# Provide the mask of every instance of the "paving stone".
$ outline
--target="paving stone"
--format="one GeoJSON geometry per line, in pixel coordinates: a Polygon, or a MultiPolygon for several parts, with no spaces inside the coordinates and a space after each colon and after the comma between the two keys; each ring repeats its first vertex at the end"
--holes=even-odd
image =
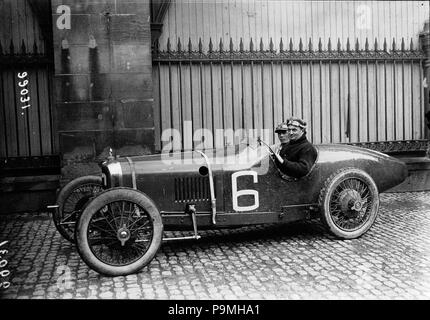
{"type": "Polygon", "coordinates": [[[71,299],[73,298],[73,294],[68,292],[60,296],[62,299],[71,299]]]}
{"type": "Polygon", "coordinates": [[[115,293],[115,298],[118,299],[126,299],[127,297],[127,293],[125,292],[119,292],[115,293]]]}
{"type": "Polygon", "coordinates": [[[104,299],[108,299],[113,298],[113,293],[109,291],[106,291],[99,294],[100,299],[101,298],[104,299]]]}

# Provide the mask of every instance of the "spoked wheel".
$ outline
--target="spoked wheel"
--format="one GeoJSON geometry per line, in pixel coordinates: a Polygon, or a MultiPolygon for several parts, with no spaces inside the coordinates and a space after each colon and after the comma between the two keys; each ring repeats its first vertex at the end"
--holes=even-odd
{"type": "Polygon", "coordinates": [[[54,223],[57,229],[64,238],[73,243],[75,242],[74,240],[75,226],[78,219],[88,201],[99,193],[103,191],[102,179],[98,176],[84,176],[73,180],[66,185],[60,192],[57,198],[57,203],[60,207],[54,212],[53,217],[54,223]]]}
{"type": "Polygon", "coordinates": [[[321,219],[331,233],[340,238],[347,239],[351,239],[359,237],[367,231],[373,224],[377,216],[379,208],[379,196],[377,187],[373,180],[368,174],[361,170],[353,168],[347,168],[339,171],[328,178],[323,189],[320,194],[320,205],[322,213],[321,219]]]}
{"type": "Polygon", "coordinates": [[[161,244],[163,231],[163,226],[160,214],[154,203],[144,194],[136,190],[127,188],[115,188],[102,193],[90,202],[86,207],[79,220],[76,230],[76,236],[78,251],[83,260],[94,270],[105,275],[114,276],[125,275],[136,272],[151,262],[161,244]]]}

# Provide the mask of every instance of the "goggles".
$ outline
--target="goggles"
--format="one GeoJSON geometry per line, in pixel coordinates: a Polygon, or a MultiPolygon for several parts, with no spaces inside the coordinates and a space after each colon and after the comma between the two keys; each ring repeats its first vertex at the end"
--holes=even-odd
{"type": "Polygon", "coordinates": [[[307,128],[305,127],[307,126],[303,124],[296,120],[288,120],[287,123],[287,125],[290,125],[302,128],[303,129],[307,128]]]}

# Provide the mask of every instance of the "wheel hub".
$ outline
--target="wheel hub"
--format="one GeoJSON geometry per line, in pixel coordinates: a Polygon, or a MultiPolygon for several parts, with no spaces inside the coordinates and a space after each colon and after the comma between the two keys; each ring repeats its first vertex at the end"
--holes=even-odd
{"type": "Polygon", "coordinates": [[[359,211],[358,212],[362,210],[363,208],[364,202],[359,200],[356,200],[354,203],[354,204],[351,209],[355,211],[359,211]]]}
{"type": "Polygon", "coordinates": [[[117,232],[117,237],[120,242],[121,242],[121,246],[124,246],[126,241],[128,241],[130,238],[131,234],[129,230],[124,223],[123,227],[119,228],[117,232]]]}
{"type": "Polygon", "coordinates": [[[363,201],[358,191],[352,189],[348,189],[342,191],[339,197],[339,201],[342,213],[347,215],[352,218],[353,218],[357,217],[362,210],[364,205],[365,201],[363,201]]]}

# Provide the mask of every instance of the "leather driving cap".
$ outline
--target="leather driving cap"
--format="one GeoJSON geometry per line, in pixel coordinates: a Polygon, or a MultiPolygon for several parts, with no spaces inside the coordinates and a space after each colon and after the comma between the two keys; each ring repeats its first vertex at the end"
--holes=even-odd
{"type": "Polygon", "coordinates": [[[288,126],[287,123],[282,123],[278,125],[275,130],[275,133],[277,133],[281,131],[287,131],[288,126]]]}

